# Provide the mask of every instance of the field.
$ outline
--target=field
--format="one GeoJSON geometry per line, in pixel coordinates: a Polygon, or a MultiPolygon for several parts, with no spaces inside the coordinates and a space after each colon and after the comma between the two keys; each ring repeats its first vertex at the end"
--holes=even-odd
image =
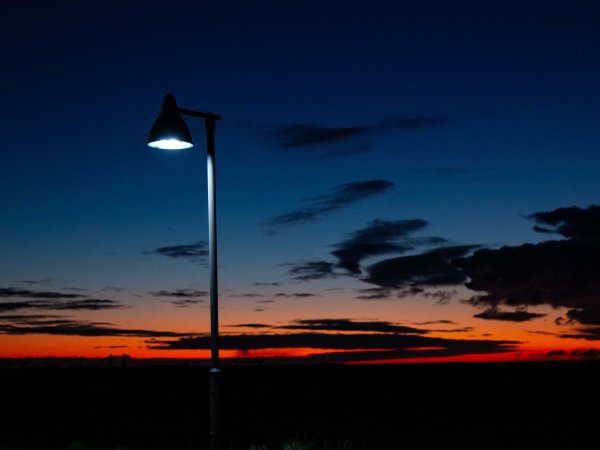
{"type": "MultiPolygon", "coordinates": [[[[221,396],[224,450],[257,448],[281,449],[286,442],[297,441],[313,444],[313,448],[344,449],[417,449],[449,448],[472,449],[565,449],[594,448],[587,441],[598,441],[597,410],[599,397],[600,363],[580,362],[358,366],[294,366],[225,367],[222,375],[221,396]]],[[[88,449],[170,450],[206,448],[208,439],[208,376],[206,368],[187,366],[141,366],[124,368],[117,367],[17,368],[0,370],[2,387],[0,449],[88,449]]]]}

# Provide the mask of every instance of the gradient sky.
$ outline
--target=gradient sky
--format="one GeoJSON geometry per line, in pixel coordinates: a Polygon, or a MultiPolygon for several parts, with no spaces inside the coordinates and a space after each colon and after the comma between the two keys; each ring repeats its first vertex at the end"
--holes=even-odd
{"type": "Polygon", "coordinates": [[[0,6],[4,66],[0,74],[3,144],[0,148],[0,357],[45,356],[102,356],[125,353],[137,358],[206,357],[208,344],[207,198],[203,122],[187,119],[197,145],[189,151],[163,152],[146,147],[147,134],[166,93],[174,93],[180,107],[222,114],[216,130],[218,218],[222,351],[223,357],[303,356],[312,361],[515,360],[592,357],[600,350],[600,212],[593,205],[600,203],[600,7],[596,1],[258,1],[254,2],[152,1],[8,1],[0,6]]]}

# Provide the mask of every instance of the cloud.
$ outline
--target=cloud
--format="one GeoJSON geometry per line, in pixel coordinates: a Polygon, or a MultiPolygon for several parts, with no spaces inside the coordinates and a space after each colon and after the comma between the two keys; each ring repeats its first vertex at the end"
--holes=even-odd
{"type": "MultiPolygon", "coordinates": [[[[382,261],[367,268],[367,277],[363,276],[362,262],[368,258],[391,253],[402,253],[424,247],[429,247],[447,243],[446,239],[439,237],[412,237],[412,233],[423,230],[428,224],[424,219],[413,219],[392,221],[377,219],[368,223],[366,227],[351,233],[349,238],[332,246],[334,250],[330,254],[337,259],[336,263],[320,260],[316,260],[292,264],[287,273],[291,278],[302,281],[307,281],[334,277],[342,275],[352,276],[369,283],[378,285],[378,288],[359,289],[357,298],[366,300],[387,299],[393,295],[393,289],[403,288],[403,292],[396,292],[397,297],[408,296],[424,292],[423,287],[454,284],[464,281],[461,272],[450,265],[448,260],[452,257],[463,255],[476,246],[450,247],[441,247],[419,255],[409,256],[407,260],[400,258],[382,261]],[[406,269],[410,267],[418,269],[419,273],[413,272],[411,276],[412,281],[394,279],[401,274],[390,274],[391,265],[399,266],[405,262],[406,269]],[[438,277],[437,281],[444,281],[444,283],[434,283],[433,275],[438,277]],[[452,274],[452,280],[442,280],[442,276],[448,277],[452,274]]],[[[430,294],[442,301],[448,297],[442,292],[430,294]]]]}
{"type": "Polygon", "coordinates": [[[313,155],[317,152],[324,157],[356,154],[370,151],[375,145],[376,140],[385,133],[391,131],[401,132],[414,131],[438,126],[447,122],[445,119],[439,117],[423,116],[399,118],[368,125],[356,125],[341,127],[326,126],[312,123],[295,124],[276,127],[266,134],[278,147],[286,150],[290,149],[308,151],[313,155]]]}
{"type": "Polygon", "coordinates": [[[165,256],[172,258],[193,260],[194,261],[204,261],[208,255],[207,244],[202,241],[190,244],[180,244],[172,246],[161,247],[151,250],[143,251],[144,254],[153,255],[155,254],[165,256]]]}
{"type": "Polygon", "coordinates": [[[275,296],[276,297],[299,298],[302,298],[315,297],[316,295],[317,294],[307,293],[276,293],[275,296]]]}
{"type": "MultiPolygon", "coordinates": [[[[227,350],[235,350],[243,352],[251,350],[297,348],[326,349],[336,351],[302,357],[302,362],[342,362],[442,356],[450,356],[507,352],[516,350],[518,342],[503,340],[460,340],[425,336],[426,333],[445,331],[420,329],[380,320],[367,321],[342,318],[322,318],[318,319],[296,319],[284,325],[271,325],[263,323],[243,323],[227,326],[234,328],[254,328],[261,334],[225,334],[221,336],[221,348],[227,350]],[[277,333],[276,330],[295,330],[304,332],[277,333]]],[[[149,348],[170,350],[177,349],[209,349],[211,344],[210,335],[185,336],[175,339],[164,339],[152,338],[146,341],[149,348]]],[[[468,332],[473,328],[449,330],[449,332],[468,332]]],[[[441,320],[429,322],[446,324],[454,322],[441,320]]]]}
{"type": "Polygon", "coordinates": [[[54,335],[77,336],[116,336],[131,337],[154,338],[172,338],[185,336],[189,336],[191,333],[181,333],[166,331],[161,331],[137,329],[130,329],[114,328],[111,323],[78,321],[52,316],[34,315],[28,316],[22,315],[16,316],[0,316],[0,334],[15,335],[26,335],[37,334],[54,335]]]}
{"type": "Polygon", "coordinates": [[[353,274],[360,274],[360,262],[369,257],[392,253],[402,253],[423,246],[439,245],[445,243],[445,239],[437,237],[413,238],[408,236],[413,233],[424,229],[428,224],[425,220],[419,219],[390,221],[378,219],[371,222],[364,228],[353,232],[350,238],[334,245],[335,250],[330,253],[338,259],[337,266],[344,269],[353,274]]]}
{"type": "Polygon", "coordinates": [[[357,321],[349,319],[306,319],[302,320],[295,320],[287,325],[276,327],[281,329],[302,330],[337,331],[343,331],[345,332],[352,331],[387,333],[420,334],[425,334],[428,330],[422,330],[411,327],[399,325],[386,321],[357,321]]]}
{"type": "Polygon", "coordinates": [[[334,264],[326,261],[313,260],[289,265],[292,267],[288,271],[288,275],[293,279],[300,281],[310,281],[319,279],[328,278],[335,276],[334,270],[334,264]]]}
{"type": "Polygon", "coordinates": [[[370,128],[362,126],[338,127],[327,127],[314,124],[304,123],[306,124],[299,124],[282,126],[275,129],[269,134],[276,140],[280,147],[286,148],[320,146],[330,144],[335,142],[353,139],[368,132],[370,128]]]}
{"type": "Polygon", "coordinates": [[[393,290],[386,288],[378,287],[376,288],[366,288],[358,289],[357,292],[362,295],[355,296],[356,299],[367,300],[374,300],[389,299],[393,294],[393,290]]]}
{"type": "Polygon", "coordinates": [[[154,296],[163,297],[190,298],[205,297],[208,295],[208,292],[203,290],[185,289],[170,290],[172,291],[162,290],[149,293],[154,296]]]}
{"type": "Polygon", "coordinates": [[[406,334],[426,334],[430,330],[423,330],[412,327],[400,325],[387,321],[360,321],[349,319],[337,319],[324,318],[320,319],[299,319],[290,321],[287,325],[270,325],[259,323],[246,323],[229,326],[234,327],[267,328],[272,329],[324,331],[355,332],[397,333],[406,334]]]}
{"type": "Polygon", "coordinates": [[[203,290],[187,289],[178,289],[174,290],[163,290],[152,292],[150,294],[157,297],[166,297],[175,298],[169,302],[177,307],[189,307],[204,302],[202,297],[206,297],[209,293],[203,290]]]}
{"type": "Polygon", "coordinates": [[[591,348],[589,349],[584,349],[586,350],[580,349],[574,350],[570,353],[574,356],[580,357],[584,359],[600,359],[600,350],[591,348]]]}
{"type": "Polygon", "coordinates": [[[413,325],[434,325],[441,324],[456,325],[456,322],[455,322],[451,320],[442,319],[442,320],[429,321],[421,322],[413,322],[413,325]]]}
{"type": "Polygon", "coordinates": [[[568,354],[563,350],[551,350],[547,352],[545,356],[549,358],[556,357],[565,356],[568,354]]]}
{"type": "Polygon", "coordinates": [[[519,246],[505,246],[499,249],[480,249],[467,258],[455,259],[454,264],[462,270],[469,280],[465,285],[478,293],[468,300],[472,305],[482,305],[493,307],[505,305],[514,307],[544,305],[570,308],[567,315],[570,319],[581,320],[588,324],[599,324],[599,316],[597,312],[600,307],[600,239],[570,239],[558,241],[547,241],[537,244],[526,244],[519,246]]]}
{"type": "Polygon", "coordinates": [[[37,298],[50,299],[69,299],[85,297],[84,295],[70,293],[66,293],[53,291],[34,291],[26,289],[22,289],[11,287],[5,288],[0,288],[0,298],[32,298],[39,299],[37,298]]]}
{"type": "Polygon", "coordinates": [[[264,287],[271,286],[273,287],[278,286],[281,284],[277,282],[256,282],[252,285],[259,287],[264,287]]]}
{"type": "Polygon", "coordinates": [[[477,247],[473,245],[462,245],[437,248],[417,255],[403,256],[384,260],[367,267],[367,276],[362,280],[381,287],[398,289],[416,287],[434,287],[456,285],[466,281],[466,276],[449,262],[453,259],[465,255],[477,247]]]}
{"type": "MultiPolygon", "coordinates": [[[[360,361],[439,356],[455,356],[459,355],[501,353],[515,350],[517,342],[502,340],[459,340],[422,336],[417,334],[375,333],[368,334],[362,333],[311,333],[265,334],[229,334],[221,336],[220,343],[222,349],[244,351],[265,349],[304,348],[342,350],[349,351],[341,354],[335,353],[302,357],[303,361],[327,362],[360,361]]],[[[149,348],[158,350],[195,349],[209,349],[211,342],[209,335],[208,336],[184,337],[174,340],[152,339],[146,341],[149,348]]]]}
{"type": "Polygon", "coordinates": [[[204,303],[204,300],[201,299],[197,299],[185,298],[183,299],[179,299],[171,301],[172,304],[177,307],[189,307],[197,304],[204,303]]]}
{"type": "Polygon", "coordinates": [[[103,299],[83,298],[87,296],[76,294],[68,294],[57,292],[45,292],[24,290],[12,288],[0,288],[0,297],[9,298],[27,298],[27,300],[11,301],[0,301],[0,312],[6,312],[17,311],[26,309],[49,310],[86,310],[90,311],[122,308],[125,306],[114,300],[103,299]]]}
{"type": "Polygon", "coordinates": [[[524,310],[510,311],[501,311],[498,309],[493,307],[487,309],[481,313],[475,315],[472,317],[488,320],[510,321],[513,322],[523,322],[546,316],[546,314],[532,313],[524,310]]]}
{"type": "Polygon", "coordinates": [[[600,340],[600,327],[585,327],[583,328],[579,328],[570,333],[566,333],[558,335],[559,337],[567,339],[567,338],[572,339],[581,339],[593,341],[600,340]]]}
{"type": "Polygon", "coordinates": [[[592,205],[587,208],[571,207],[560,208],[546,212],[538,212],[527,216],[538,224],[534,228],[537,232],[552,233],[557,233],[567,238],[586,239],[600,238],[600,205],[592,205]]]}
{"type": "Polygon", "coordinates": [[[372,196],[384,193],[392,189],[394,185],[392,182],[384,180],[369,180],[349,183],[338,186],[330,193],[315,197],[309,198],[304,200],[305,206],[296,209],[274,217],[265,223],[270,233],[274,233],[272,229],[287,226],[311,222],[321,219],[325,215],[372,196]]]}
{"type": "Polygon", "coordinates": [[[43,278],[45,279],[31,280],[23,280],[22,283],[27,284],[33,285],[42,284],[48,284],[52,282],[53,280],[50,278],[43,278]]]}
{"type": "Polygon", "coordinates": [[[567,317],[571,320],[573,320],[585,325],[596,325],[600,324],[600,305],[593,305],[587,307],[583,309],[574,309],[567,311],[567,317]]]}

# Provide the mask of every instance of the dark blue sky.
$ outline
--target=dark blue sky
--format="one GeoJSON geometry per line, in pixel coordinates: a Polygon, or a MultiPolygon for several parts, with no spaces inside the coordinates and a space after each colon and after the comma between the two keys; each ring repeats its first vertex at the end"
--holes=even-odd
{"type": "MultiPolygon", "coordinates": [[[[451,316],[456,323],[481,311],[460,301],[468,297],[461,282],[425,286],[450,293],[443,307],[427,296],[398,301],[397,292],[378,303],[357,299],[365,289],[383,289],[368,266],[400,254],[415,255],[440,247],[463,246],[453,257],[467,256],[477,248],[542,242],[550,237],[534,230],[530,214],[571,206],[585,208],[598,202],[600,156],[600,6],[592,1],[375,1],[299,1],[229,2],[177,1],[51,2],[8,1],[0,7],[3,65],[0,77],[4,140],[1,150],[0,288],[79,292],[88,297],[110,299],[128,307],[110,311],[78,311],[77,320],[110,320],[111,324],[205,332],[207,271],[202,259],[207,232],[203,123],[188,120],[197,145],[192,150],[166,154],[146,147],[146,136],[167,91],[174,93],[181,107],[223,114],[217,129],[217,171],[221,280],[225,325],[330,317],[400,323],[451,316]],[[378,224],[384,223],[387,249],[353,254],[359,271],[350,274],[334,252],[353,247],[378,224]],[[196,305],[186,308],[169,303],[172,293],[196,290],[196,305]],[[165,253],[161,248],[195,244],[196,258],[165,253]],[[319,275],[308,271],[311,263],[321,263],[319,275]],[[202,317],[194,329],[190,311],[202,317]]],[[[502,336],[498,328],[486,334],[484,328],[493,322],[480,319],[480,335],[502,336]]],[[[560,312],[543,317],[549,327],[560,312]]]]}

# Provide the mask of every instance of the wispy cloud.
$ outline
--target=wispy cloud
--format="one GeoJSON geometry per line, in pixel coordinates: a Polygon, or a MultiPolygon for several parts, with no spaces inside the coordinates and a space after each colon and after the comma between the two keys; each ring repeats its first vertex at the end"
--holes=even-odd
{"type": "Polygon", "coordinates": [[[280,329],[291,330],[329,331],[344,332],[364,332],[387,333],[416,334],[426,334],[430,330],[419,329],[412,327],[397,324],[387,321],[373,320],[375,321],[363,321],[344,318],[338,319],[322,318],[320,319],[299,319],[293,320],[285,325],[270,325],[259,323],[247,323],[232,325],[230,327],[256,328],[278,330],[280,329]]]}
{"type": "Polygon", "coordinates": [[[177,289],[173,290],[162,290],[151,292],[149,294],[158,297],[164,297],[172,299],[170,303],[177,307],[189,307],[204,302],[204,297],[208,296],[208,292],[203,290],[189,289],[177,289]]]}
{"type": "Polygon", "coordinates": [[[67,293],[55,291],[34,291],[27,289],[22,289],[11,287],[5,288],[0,288],[0,298],[17,298],[15,297],[24,298],[47,299],[67,299],[80,298],[85,296],[80,294],[67,293]]]}
{"type": "Polygon", "coordinates": [[[172,338],[186,336],[190,336],[191,334],[180,333],[176,332],[136,329],[116,328],[112,324],[104,322],[97,322],[77,321],[58,316],[44,315],[0,315],[0,334],[15,335],[25,335],[38,334],[53,335],[76,336],[116,336],[131,337],[154,338],[172,338]]]}
{"type": "Polygon", "coordinates": [[[281,329],[302,330],[357,332],[398,333],[405,334],[425,334],[429,331],[401,325],[386,321],[360,321],[348,319],[304,319],[302,320],[295,320],[287,325],[276,327],[281,329]]]}
{"type": "Polygon", "coordinates": [[[289,264],[290,268],[288,271],[288,275],[293,279],[300,281],[309,281],[326,278],[333,277],[336,275],[334,271],[335,264],[325,261],[314,260],[312,261],[305,261],[305,262],[289,264]]]}
{"type": "Polygon", "coordinates": [[[382,194],[391,190],[395,184],[386,180],[370,180],[347,183],[337,186],[332,192],[303,200],[306,205],[283,214],[273,217],[264,224],[268,233],[273,233],[275,229],[282,227],[306,223],[318,220],[330,213],[372,196],[382,194]]]}
{"type": "Polygon", "coordinates": [[[8,312],[31,309],[36,310],[86,310],[90,311],[122,308],[125,306],[115,300],[103,299],[89,298],[85,295],[52,291],[35,291],[10,287],[6,288],[0,288],[0,299],[12,299],[8,301],[0,300],[0,312],[8,312]]]}
{"type": "Polygon", "coordinates": [[[302,293],[304,292],[296,293],[284,293],[280,292],[275,294],[275,297],[296,298],[304,298],[315,297],[318,295],[311,293],[302,293]]]}
{"type": "Polygon", "coordinates": [[[205,242],[199,241],[199,242],[188,244],[180,244],[171,246],[159,247],[155,249],[143,251],[144,254],[153,255],[160,255],[172,258],[181,259],[186,259],[196,261],[204,262],[208,254],[207,245],[205,242]]]}
{"type": "Polygon", "coordinates": [[[277,147],[286,150],[292,150],[310,152],[313,157],[315,153],[325,157],[348,155],[366,152],[374,148],[377,139],[385,133],[392,132],[402,132],[415,131],[435,127],[447,123],[446,119],[430,116],[414,116],[394,119],[373,124],[342,126],[337,127],[311,123],[294,124],[276,127],[267,132],[267,137],[273,141],[277,147]]]}
{"type": "Polygon", "coordinates": [[[178,289],[174,290],[162,290],[158,291],[150,292],[151,295],[159,297],[168,297],[185,298],[189,298],[206,297],[208,294],[208,292],[204,290],[186,289],[178,289]]]}

